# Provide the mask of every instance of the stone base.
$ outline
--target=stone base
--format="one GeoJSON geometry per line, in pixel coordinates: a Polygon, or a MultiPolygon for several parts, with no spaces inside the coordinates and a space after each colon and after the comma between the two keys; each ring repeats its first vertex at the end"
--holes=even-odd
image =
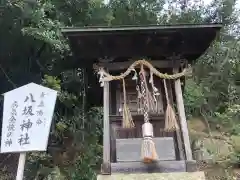
{"type": "Polygon", "coordinates": [[[186,170],[186,161],[158,161],[154,163],[146,164],[141,161],[137,162],[127,162],[111,163],[111,173],[126,173],[130,174],[143,173],[162,173],[181,172],[189,172],[187,171],[186,170]]]}
{"type": "Polygon", "coordinates": [[[147,173],[129,174],[121,174],[103,175],[99,175],[97,176],[97,180],[206,180],[205,177],[204,172],[190,172],[192,173],[186,172],[182,172],[178,173],[147,173]]]}

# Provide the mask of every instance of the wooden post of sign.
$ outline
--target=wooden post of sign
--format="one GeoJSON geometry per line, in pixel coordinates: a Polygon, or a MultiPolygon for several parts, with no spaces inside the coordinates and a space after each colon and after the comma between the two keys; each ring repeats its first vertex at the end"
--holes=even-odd
{"type": "MultiPolygon", "coordinates": [[[[187,124],[185,112],[183,98],[182,92],[180,79],[176,79],[175,82],[175,91],[177,107],[180,122],[181,130],[182,130],[183,140],[186,157],[186,160],[191,161],[192,159],[192,151],[191,149],[189,136],[187,124]]],[[[178,68],[174,68],[174,73],[178,73],[179,72],[178,68]]]]}
{"type": "Polygon", "coordinates": [[[24,170],[26,158],[26,153],[20,153],[18,166],[16,180],[23,180],[24,174],[24,170]]]}
{"type": "Polygon", "coordinates": [[[110,154],[110,130],[109,113],[109,82],[104,82],[103,95],[104,100],[103,104],[104,108],[104,116],[103,118],[104,122],[103,127],[104,127],[103,144],[103,159],[102,170],[102,174],[111,174],[110,154]]]}

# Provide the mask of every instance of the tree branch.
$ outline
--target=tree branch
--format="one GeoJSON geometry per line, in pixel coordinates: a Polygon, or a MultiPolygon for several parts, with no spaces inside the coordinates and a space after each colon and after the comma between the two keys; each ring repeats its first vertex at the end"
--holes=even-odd
{"type": "Polygon", "coordinates": [[[10,78],[0,63],[0,68],[3,73],[7,79],[10,84],[15,88],[18,86],[10,79],[10,78]]]}
{"type": "Polygon", "coordinates": [[[37,51],[35,55],[33,52],[30,54],[34,54],[31,58],[30,56],[30,60],[34,58],[37,64],[40,68],[42,70],[46,70],[46,68],[40,63],[39,59],[42,53],[46,46],[46,43],[43,43],[43,44],[37,51]]]}

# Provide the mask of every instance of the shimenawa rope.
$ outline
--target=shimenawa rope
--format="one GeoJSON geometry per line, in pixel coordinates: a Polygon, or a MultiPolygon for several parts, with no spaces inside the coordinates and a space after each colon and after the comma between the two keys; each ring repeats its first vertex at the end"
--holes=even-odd
{"type": "Polygon", "coordinates": [[[182,72],[170,75],[161,73],[148,62],[149,61],[143,60],[139,60],[137,61],[136,61],[131,65],[130,66],[125,72],[120,75],[116,76],[113,76],[108,73],[101,67],[100,68],[95,66],[95,69],[99,69],[98,74],[100,74],[100,82],[102,86],[104,82],[105,81],[120,80],[124,78],[130,74],[132,70],[133,72],[135,68],[135,67],[139,65],[143,65],[149,68],[152,73],[158,77],[164,79],[177,79],[190,73],[188,69],[184,69],[182,72]]]}

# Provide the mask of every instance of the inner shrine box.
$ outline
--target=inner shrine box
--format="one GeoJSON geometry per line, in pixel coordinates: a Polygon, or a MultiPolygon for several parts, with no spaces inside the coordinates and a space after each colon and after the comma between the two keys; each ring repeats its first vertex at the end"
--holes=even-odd
{"type": "MultiPolygon", "coordinates": [[[[112,154],[112,159],[114,162],[135,161],[141,161],[141,150],[142,128],[142,124],[144,123],[143,116],[143,112],[139,112],[138,93],[136,87],[136,82],[132,79],[132,75],[125,80],[126,85],[127,103],[134,121],[135,127],[127,129],[122,127],[123,113],[122,115],[123,103],[123,88],[122,81],[114,81],[110,83],[110,119],[112,140],[111,144],[112,154]]],[[[163,128],[164,126],[164,112],[166,108],[166,102],[162,79],[154,77],[154,83],[160,92],[157,98],[157,105],[155,109],[149,112],[150,122],[154,124],[154,140],[156,144],[157,151],[159,155],[159,160],[176,160],[176,156],[174,139],[175,133],[171,132],[165,132],[163,128]]],[[[112,74],[121,74],[117,71],[108,71],[112,74]]],[[[170,81],[168,81],[168,87],[171,87],[170,81]]],[[[158,62],[155,62],[156,67],[157,66],[158,62]]],[[[166,70],[162,72],[167,72],[166,70]]],[[[118,66],[118,63],[115,64],[118,66]]]]}
{"type": "MultiPolygon", "coordinates": [[[[103,153],[102,174],[123,173],[141,173],[184,172],[197,171],[195,161],[193,160],[187,125],[182,93],[185,79],[183,75],[189,64],[193,64],[195,60],[201,56],[208,48],[221,28],[221,24],[204,24],[192,25],[188,24],[182,25],[175,25],[159,26],[161,25],[148,26],[98,27],[74,28],[65,28],[61,31],[69,40],[76,59],[71,62],[76,66],[81,67],[84,71],[85,90],[86,94],[85,99],[89,107],[96,106],[103,106],[104,115],[103,126],[103,153]],[[155,102],[156,108],[148,109],[146,114],[146,106],[143,111],[139,107],[138,94],[136,88],[136,82],[132,79],[135,72],[131,72],[128,77],[124,77],[125,88],[123,88],[123,79],[106,79],[97,77],[96,73],[101,76],[105,73],[106,76],[116,77],[124,73],[132,64],[138,62],[146,62],[156,69],[154,79],[154,83],[160,94],[155,102]],[[141,147],[143,142],[149,140],[143,136],[143,125],[151,124],[153,134],[150,139],[151,143],[155,145],[156,154],[158,155],[157,161],[150,163],[143,162],[141,154],[141,147]],[[167,115],[166,110],[167,103],[171,105],[176,115],[176,125],[180,127],[170,132],[164,130],[167,115]],[[128,112],[131,116],[135,126],[131,128],[123,128],[123,104],[125,102],[128,106],[128,112]],[[166,78],[160,78],[156,77],[156,70],[163,75],[167,74],[166,78]],[[124,101],[123,94],[124,89],[126,89],[126,100],[124,101]],[[137,61],[143,59],[147,61],[137,61]],[[149,118],[149,122],[145,120],[149,118]]],[[[146,68],[146,87],[150,85],[148,80],[151,76],[152,72],[151,68],[146,68]]],[[[135,70],[139,72],[140,66],[134,66],[135,70]]]]}

